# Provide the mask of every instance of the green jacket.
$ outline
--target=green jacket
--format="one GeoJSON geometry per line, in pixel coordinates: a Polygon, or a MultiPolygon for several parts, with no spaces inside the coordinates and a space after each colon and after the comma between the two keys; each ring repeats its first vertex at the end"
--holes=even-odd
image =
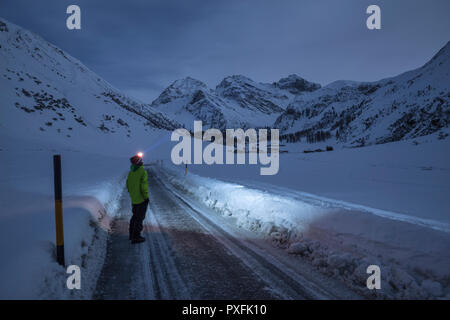
{"type": "Polygon", "coordinates": [[[143,202],[149,198],[148,191],[148,186],[147,173],[142,165],[131,165],[130,171],[126,182],[126,186],[131,198],[132,204],[138,204],[143,202]]]}

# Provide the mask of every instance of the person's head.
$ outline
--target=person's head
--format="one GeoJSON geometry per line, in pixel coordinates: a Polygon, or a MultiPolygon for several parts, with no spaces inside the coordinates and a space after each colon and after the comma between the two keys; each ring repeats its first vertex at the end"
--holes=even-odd
{"type": "Polygon", "coordinates": [[[131,164],[134,165],[142,165],[143,163],[142,157],[140,157],[137,155],[136,155],[130,158],[130,160],[131,164]]]}

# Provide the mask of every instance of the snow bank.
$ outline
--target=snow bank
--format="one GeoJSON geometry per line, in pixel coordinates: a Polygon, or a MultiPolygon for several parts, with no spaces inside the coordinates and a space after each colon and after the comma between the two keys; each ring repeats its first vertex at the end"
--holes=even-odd
{"type": "Polygon", "coordinates": [[[90,298],[103,263],[110,218],[117,211],[124,184],[124,175],[128,165],[127,159],[114,158],[82,152],[75,152],[56,146],[46,146],[12,139],[2,142],[0,174],[0,253],[2,261],[0,265],[0,299],[35,299],[46,298],[57,299],[90,298]],[[55,262],[55,236],[52,155],[59,152],[62,156],[63,208],[66,265],[78,265],[81,269],[81,290],[69,290],[66,286],[67,277],[66,270],[55,262]]]}
{"type": "MultiPolygon", "coordinates": [[[[97,280],[103,265],[106,252],[108,235],[112,218],[119,211],[119,201],[122,195],[124,183],[124,177],[119,176],[114,179],[106,180],[94,187],[87,188],[82,192],[90,195],[76,195],[67,197],[64,214],[66,265],[76,265],[81,268],[82,282],[82,290],[68,290],[66,285],[67,275],[65,269],[50,260],[49,268],[45,270],[45,276],[42,283],[38,286],[38,297],[46,299],[90,299],[96,287],[97,280]]],[[[54,252],[54,246],[52,246],[52,255],[54,252]]]]}
{"type": "Polygon", "coordinates": [[[236,219],[236,225],[252,231],[279,238],[284,241],[293,240],[304,231],[305,226],[309,225],[312,221],[319,216],[326,214],[326,210],[312,206],[306,203],[301,203],[285,197],[274,195],[264,191],[247,188],[241,185],[229,183],[225,183],[214,179],[206,178],[191,174],[186,177],[181,173],[174,171],[170,171],[170,175],[166,176],[169,181],[176,187],[183,190],[184,192],[192,195],[220,213],[225,216],[231,216],[236,219]],[[301,216],[297,213],[301,211],[301,216]]]}
{"type": "MultiPolygon", "coordinates": [[[[288,253],[299,256],[309,261],[320,271],[331,276],[341,278],[347,285],[361,294],[369,297],[380,298],[414,299],[419,298],[450,298],[450,233],[409,221],[394,219],[395,214],[383,216],[355,209],[343,202],[312,201],[307,198],[285,196],[241,185],[203,177],[190,173],[186,177],[181,170],[161,170],[173,186],[184,193],[208,206],[224,216],[232,218],[238,226],[254,232],[270,240],[278,246],[287,249],[288,253]],[[378,291],[368,290],[366,286],[368,265],[380,265],[382,277],[382,289],[378,291]]],[[[443,230],[450,230],[447,224],[443,230]]]]}
{"type": "MultiPolygon", "coordinates": [[[[260,176],[258,165],[189,165],[189,172],[233,183],[237,183],[248,186],[260,186],[264,184],[266,188],[272,190],[277,189],[284,194],[283,188],[326,198],[397,213],[419,218],[428,219],[450,223],[450,200],[448,196],[450,189],[450,139],[435,141],[428,137],[411,141],[403,141],[361,148],[347,149],[336,148],[331,152],[323,152],[304,154],[303,150],[312,148],[311,144],[304,143],[290,144],[282,148],[290,152],[280,154],[279,171],[275,176],[260,176]]],[[[315,147],[324,148],[321,144],[315,147]]]]}

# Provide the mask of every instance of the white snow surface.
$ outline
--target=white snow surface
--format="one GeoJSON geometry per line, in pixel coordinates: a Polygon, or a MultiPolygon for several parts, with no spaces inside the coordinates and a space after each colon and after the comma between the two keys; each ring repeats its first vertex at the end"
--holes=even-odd
{"type": "Polygon", "coordinates": [[[212,208],[222,215],[233,220],[237,226],[253,232],[272,241],[278,246],[287,249],[290,254],[299,255],[308,260],[319,270],[329,275],[341,278],[348,286],[363,295],[372,298],[389,298],[404,299],[441,298],[448,299],[450,291],[450,223],[421,219],[366,207],[302,193],[284,188],[272,188],[268,185],[255,182],[250,186],[238,179],[234,178],[235,182],[227,182],[190,173],[186,176],[181,170],[169,169],[166,177],[174,187],[212,208]],[[366,268],[370,265],[377,265],[381,267],[382,283],[382,291],[371,291],[366,288],[367,273],[366,268]]]}
{"type": "MultiPolygon", "coordinates": [[[[288,192],[300,192],[302,195],[329,199],[356,206],[377,209],[380,214],[384,211],[393,212],[406,216],[439,222],[450,223],[450,200],[448,196],[450,189],[450,140],[437,140],[432,137],[425,137],[421,139],[401,141],[380,145],[368,146],[361,148],[337,148],[328,152],[304,153],[304,150],[311,149],[311,145],[306,143],[289,144],[280,148],[287,153],[280,153],[279,172],[272,176],[260,176],[260,165],[189,165],[189,172],[230,182],[260,187],[267,191],[288,192]]],[[[325,149],[326,142],[313,147],[325,149]]],[[[161,151],[162,155],[168,151],[161,151]]]]}
{"type": "Polygon", "coordinates": [[[127,163],[127,159],[70,150],[54,145],[50,147],[35,142],[31,144],[17,139],[9,138],[6,147],[2,140],[0,178],[0,253],[2,260],[0,267],[0,299],[71,299],[90,298],[103,262],[110,219],[117,212],[119,199],[122,194],[127,163]],[[63,209],[66,266],[73,264],[81,267],[82,281],[82,290],[68,290],[66,286],[67,275],[64,268],[55,262],[55,227],[53,189],[53,161],[52,157],[56,152],[62,155],[63,209]]]}

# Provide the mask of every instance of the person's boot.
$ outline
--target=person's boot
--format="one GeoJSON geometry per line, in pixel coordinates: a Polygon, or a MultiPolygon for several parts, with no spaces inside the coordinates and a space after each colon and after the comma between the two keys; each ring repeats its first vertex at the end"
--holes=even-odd
{"type": "Polygon", "coordinates": [[[144,237],[140,236],[138,236],[138,237],[131,240],[131,243],[134,244],[145,242],[147,240],[144,237]]]}

